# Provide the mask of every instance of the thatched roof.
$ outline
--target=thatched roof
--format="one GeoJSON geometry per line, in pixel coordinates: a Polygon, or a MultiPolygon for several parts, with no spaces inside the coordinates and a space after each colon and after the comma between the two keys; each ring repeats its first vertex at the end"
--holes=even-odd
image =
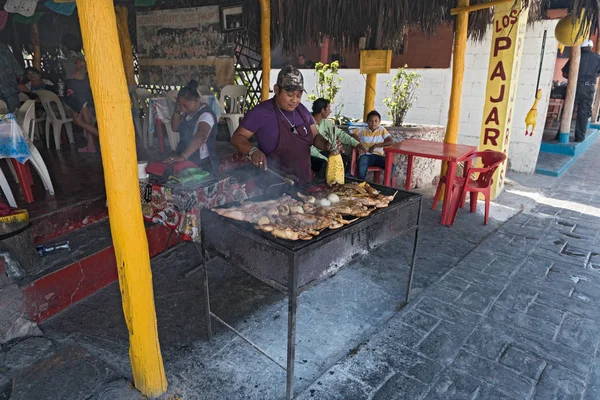
{"type": "MultiPolygon", "coordinates": [[[[312,0],[308,1],[288,0],[272,0],[272,36],[274,41],[282,44],[284,50],[292,52],[300,46],[306,44],[319,45],[326,35],[344,47],[357,47],[360,37],[368,37],[374,34],[374,29],[381,20],[380,48],[398,49],[401,45],[406,29],[417,28],[432,34],[441,23],[451,23],[454,19],[450,14],[450,9],[456,7],[457,0],[312,0]],[[380,6],[383,11],[380,16],[380,6]]],[[[530,3],[530,20],[537,20],[543,17],[545,11],[549,8],[566,7],[558,3],[567,3],[567,7],[574,10],[578,16],[582,7],[586,9],[585,17],[595,25],[598,18],[598,0],[524,0],[530,3]]],[[[469,36],[476,40],[482,38],[489,27],[493,16],[492,8],[470,14],[469,23],[469,36]]],[[[471,4],[485,3],[489,0],[471,0],[471,4]]],[[[260,18],[251,18],[250,21],[260,22],[260,18]]]]}

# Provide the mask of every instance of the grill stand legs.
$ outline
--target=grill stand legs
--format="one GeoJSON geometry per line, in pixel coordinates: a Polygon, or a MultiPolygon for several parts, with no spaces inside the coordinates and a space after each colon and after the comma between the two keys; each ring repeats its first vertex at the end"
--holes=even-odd
{"type": "Polygon", "coordinates": [[[417,223],[415,229],[415,235],[413,247],[413,251],[412,258],[407,285],[406,293],[405,304],[408,304],[414,273],[414,268],[416,263],[418,246],[419,234],[420,229],[421,209],[421,205],[419,208],[419,213],[417,219],[417,223]]]}
{"type": "MultiPolygon", "coordinates": [[[[296,321],[298,297],[298,272],[297,263],[293,256],[290,256],[288,275],[288,326],[287,349],[287,364],[285,368],[262,349],[216,315],[211,312],[210,305],[208,267],[208,253],[204,247],[204,241],[202,237],[202,245],[201,249],[197,248],[202,258],[202,266],[204,270],[204,288],[206,305],[205,308],[205,315],[207,326],[207,331],[208,341],[212,340],[212,317],[224,326],[232,331],[258,351],[286,371],[286,400],[293,400],[294,392],[295,355],[296,349],[296,321]]],[[[405,298],[405,304],[408,304],[412,284],[417,255],[421,214],[419,206],[419,212],[415,232],[412,257],[407,286],[405,298]]]]}
{"type": "Polygon", "coordinates": [[[293,398],[294,386],[295,356],[296,344],[296,318],[298,294],[297,286],[298,272],[297,264],[291,256],[288,278],[288,332],[287,355],[286,384],[286,400],[290,400],[293,398]]]}

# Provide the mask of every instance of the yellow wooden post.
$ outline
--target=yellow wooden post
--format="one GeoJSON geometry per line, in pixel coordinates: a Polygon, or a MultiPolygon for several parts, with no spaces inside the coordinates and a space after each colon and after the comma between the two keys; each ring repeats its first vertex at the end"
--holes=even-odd
{"type": "Polygon", "coordinates": [[[261,18],[261,24],[260,28],[261,32],[261,47],[262,69],[262,74],[261,101],[265,101],[269,98],[270,84],[271,56],[270,33],[271,17],[270,0],[260,0],[261,18]]]}
{"type": "Polygon", "coordinates": [[[374,109],[376,90],[376,85],[377,73],[371,73],[366,75],[365,97],[364,104],[363,121],[366,122],[367,114],[374,109]]]}
{"type": "MultiPolygon", "coordinates": [[[[512,118],[520,71],[524,40],[528,15],[528,7],[524,6],[523,0],[517,0],[514,4],[508,3],[496,6],[494,11],[493,30],[484,107],[479,149],[500,151],[508,155],[512,125],[512,118]]],[[[491,198],[494,199],[502,191],[508,162],[504,162],[495,172],[491,189],[491,198]]]]}
{"type": "Polygon", "coordinates": [[[134,61],[132,45],[128,25],[128,8],[121,6],[116,6],[115,9],[117,20],[117,25],[119,34],[119,38],[124,67],[128,87],[136,86],[134,68],[134,61]]]}
{"type": "Polygon", "coordinates": [[[37,70],[41,72],[41,54],[39,34],[39,27],[37,23],[32,24],[31,28],[33,51],[33,65],[37,70]]]}
{"type": "Polygon", "coordinates": [[[101,147],[111,231],[116,257],[124,314],[129,333],[130,345],[130,357],[135,387],[148,397],[156,397],[166,392],[167,384],[159,345],[148,246],[143,221],[139,196],[135,139],[130,103],[119,42],[113,0],[76,0],[87,64],[100,132],[99,138],[101,147]]]}
{"type": "MultiPolygon", "coordinates": [[[[464,77],[466,48],[467,46],[468,20],[468,12],[462,12],[457,15],[456,20],[453,53],[452,81],[450,101],[445,137],[445,143],[457,144],[460,116],[460,111],[464,77]]],[[[469,0],[458,0],[457,7],[465,7],[469,6],[469,0]]]]}
{"type": "Polygon", "coordinates": [[[374,109],[376,90],[376,81],[378,73],[389,73],[391,69],[392,50],[362,50],[360,53],[360,74],[366,74],[365,94],[363,119],[366,123],[366,117],[368,113],[374,109]]]}

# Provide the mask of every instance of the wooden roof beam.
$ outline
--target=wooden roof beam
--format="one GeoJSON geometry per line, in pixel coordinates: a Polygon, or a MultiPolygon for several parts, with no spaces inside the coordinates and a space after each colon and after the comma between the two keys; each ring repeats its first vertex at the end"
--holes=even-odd
{"type": "Polygon", "coordinates": [[[490,8],[494,6],[511,2],[513,2],[516,0],[494,0],[488,2],[477,4],[462,7],[452,8],[450,12],[451,15],[457,15],[461,13],[467,13],[481,10],[490,8]]]}

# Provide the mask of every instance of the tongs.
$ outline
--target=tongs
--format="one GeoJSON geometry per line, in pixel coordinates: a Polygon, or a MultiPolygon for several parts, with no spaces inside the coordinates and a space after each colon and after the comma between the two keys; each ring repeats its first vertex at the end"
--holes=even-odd
{"type": "Polygon", "coordinates": [[[291,186],[295,186],[299,181],[299,180],[296,176],[285,174],[272,168],[267,168],[266,171],[278,177],[284,181],[287,184],[291,186]]]}

